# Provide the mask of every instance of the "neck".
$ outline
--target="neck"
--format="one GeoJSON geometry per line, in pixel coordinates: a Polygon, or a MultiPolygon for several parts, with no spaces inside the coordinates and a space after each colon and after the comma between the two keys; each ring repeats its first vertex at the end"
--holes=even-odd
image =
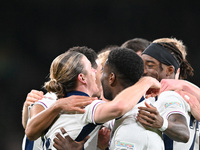
{"type": "Polygon", "coordinates": [[[82,84],[83,85],[78,85],[77,88],[75,88],[76,91],[80,91],[83,92],[87,94],[91,97],[93,95],[91,93],[86,86],[82,84]]]}
{"type": "Polygon", "coordinates": [[[124,86],[118,85],[114,87],[112,94],[113,99],[122,91],[126,88],[122,87],[124,86]]]}

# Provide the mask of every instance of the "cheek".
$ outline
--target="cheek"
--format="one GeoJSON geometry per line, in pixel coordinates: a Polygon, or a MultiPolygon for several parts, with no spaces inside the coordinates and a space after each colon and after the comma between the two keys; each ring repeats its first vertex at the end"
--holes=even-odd
{"type": "Polygon", "coordinates": [[[96,74],[96,79],[99,80],[101,79],[101,75],[98,71],[96,74]]]}
{"type": "Polygon", "coordinates": [[[159,80],[166,79],[167,79],[166,74],[167,73],[161,72],[159,74],[159,80]]]}
{"type": "Polygon", "coordinates": [[[101,78],[100,79],[102,83],[104,79],[104,74],[102,72],[101,78]]]}
{"type": "Polygon", "coordinates": [[[159,78],[159,74],[157,70],[153,69],[149,69],[147,75],[157,79],[159,78]]]}
{"type": "Polygon", "coordinates": [[[101,80],[100,76],[96,76],[96,83],[99,88],[101,85],[101,80]]]}

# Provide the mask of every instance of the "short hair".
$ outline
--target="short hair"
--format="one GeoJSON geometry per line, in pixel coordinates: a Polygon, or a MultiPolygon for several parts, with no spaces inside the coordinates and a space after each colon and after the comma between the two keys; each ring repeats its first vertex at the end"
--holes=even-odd
{"type": "Polygon", "coordinates": [[[193,76],[194,73],[192,72],[194,71],[192,67],[189,63],[186,58],[187,53],[186,50],[186,46],[182,44],[184,43],[182,41],[178,40],[175,38],[160,38],[162,39],[157,39],[152,42],[152,43],[156,43],[162,46],[166,49],[172,54],[179,64],[180,68],[180,78],[183,79],[187,79],[188,74],[189,76],[193,76]]]}
{"type": "Polygon", "coordinates": [[[56,93],[57,97],[60,98],[65,96],[67,92],[73,91],[76,88],[77,84],[77,78],[80,73],[86,74],[87,72],[88,71],[84,69],[84,66],[81,60],[84,56],[83,54],[73,51],[68,51],[56,57],[53,61],[50,68],[50,80],[47,82],[45,82],[44,87],[48,92],[51,92],[56,93]]]}
{"type": "Polygon", "coordinates": [[[112,72],[114,72],[121,82],[121,83],[125,88],[134,84],[140,79],[143,74],[144,70],[144,66],[143,61],[139,55],[138,55],[133,51],[129,49],[125,48],[121,48],[119,47],[109,52],[108,58],[106,62],[110,67],[112,72]]]}
{"type": "Polygon", "coordinates": [[[120,46],[114,45],[109,45],[107,46],[97,53],[97,56],[99,61],[102,66],[104,66],[104,65],[111,50],[112,50],[119,47],[120,46]]]}
{"type": "Polygon", "coordinates": [[[126,48],[136,51],[134,52],[142,51],[143,52],[151,43],[151,42],[145,39],[141,38],[133,38],[135,39],[131,39],[125,42],[121,45],[122,48],[126,48]]]}
{"type": "Polygon", "coordinates": [[[95,70],[97,67],[97,63],[96,62],[97,56],[96,52],[92,49],[85,46],[76,46],[71,48],[67,51],[74,51],[84,54],[91,63],[92,66],[95,70]]]}

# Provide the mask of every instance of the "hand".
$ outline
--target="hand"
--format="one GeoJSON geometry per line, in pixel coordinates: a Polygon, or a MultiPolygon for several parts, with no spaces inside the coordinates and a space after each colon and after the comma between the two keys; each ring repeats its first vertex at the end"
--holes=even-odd
{"type": "Polygon", "coordinates": [[[85,112],[84,108],[89,104],[92,103],[93,100],[97,99],[97,97],[93,97],[81,96],[76,96],[74,95],[69,97],[63,98],[62,98],[56,101],[58,103],[62,110],[64,112],[77,113],[75,112],[83,113],[85,112]]]}
{"type": "Polygon", "coordinates": [[[105,150],[109,145],[110,137],[110,133],[111,133],[110,129],[106,128],[108,127],[103,127],[99,130],[98,137],[98,146],[97,144],[98,148],[102,149],[100,150],[105,150]]]}
{"type": "Polygon", "coordinates": [[[36,102],[39,100],[41,100],[44,96],[43,92],[41,91],[35,90],[31,90],[30,94],[29,92],[26,98],[25,105],[25,107],[27,107],[36,102]]]}
{"type": "MultiPolygon", "coordinates": [[[[64,137],[59,134],[61,133],[57,133],[56,135],[56,139],[55,137],[53,141],[54,141],[54,142],[53,146],[58,150],[82,150],[86,141],[89,139],[89,136],[88,136],[81,141],[79,142],[74,141],[69,135],[68,135],[63,138],[64,137]]],[[[63,134],[67,133],[64,128],[59,129],[61,130],[62,134],[63,134]]]]}
{"type": "Polygon", "coordinates": [[[155,97],[159,95],[160,91],[160,89],[153,88],[149,88],[145,95],[145,97],[146,99],[150,97],[155,97]]]}
{"type": "Polygon", "coordinates": [[[159,94],[161,86],[160,82],[156,79],[151,77],[144,77],[142,78],[146,78],[147,81],[151,83],[151,85],[149,89],[147,90],[146,94],[146,98],[153,97],[157,96],[159,94]]]}
{"type": "Polygon", "coordinates": [[[198,100],[200,103],[200,88],[192,83],[188,81],[184,80],[180,80],[168,79],[163,79],[161,82],[161,88],[160,92],[172,90],[174,91],[176,90],[180,90],[185,91],[191,94],[192,95],[194,95],[198,100]]]}
{"type": "Polygon", "coordinates": [[[160,93],[166,91],[182,90],[183,88],[183,82],[185,81],[181,80],[169,79],[162,79],[160,83],[161,83],[161,86],[160,93]]]}
{"type": "Polygon", "coordinates": [[[162,127],[163,123],[163,118],[162,118],[157,110],[157,108],[150,105],[145,102],[146,107],[138,107],[139,111],[137,112],[139,112],[137,117],[137,121],[138,121],[146,128],[156,128],[158,129],[162,127]]]}
{"type": "Polygon", "coordinates": [[[187,92],[183,91],[175,91],[182,96],[185,101],[189,104],[191,108],[191,112],[192,114],[195,118],[196,119],[200,121],[200,103],[196,97],[187,92]]]}

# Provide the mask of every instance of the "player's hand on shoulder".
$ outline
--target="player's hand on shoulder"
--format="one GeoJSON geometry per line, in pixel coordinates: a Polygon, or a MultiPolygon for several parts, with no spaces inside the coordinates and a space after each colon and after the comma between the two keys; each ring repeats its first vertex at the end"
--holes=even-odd
{"type": "Polygon", "coordinates": [[[63,112],[75,113],[79,112],[77,113],[84,113],[85,111],[85,109],[84,108],[91,103],[92,103],[93,99],[94,100],[98,98],[94,97],[81,96],[74,95],[69,97],[59,99],[59,100],[56,102],[60,104],[57,104],[60,106],[63,112]]]}
{"type": "Polygon", "coordinates": [[[42,91],[34,90],[35,89],[31,90],[32,91],[28,93],[26,98],[25,105],[27,107],[36,102],[39,100],[40,100],[44,97],[44,93],[42,91]]]}

